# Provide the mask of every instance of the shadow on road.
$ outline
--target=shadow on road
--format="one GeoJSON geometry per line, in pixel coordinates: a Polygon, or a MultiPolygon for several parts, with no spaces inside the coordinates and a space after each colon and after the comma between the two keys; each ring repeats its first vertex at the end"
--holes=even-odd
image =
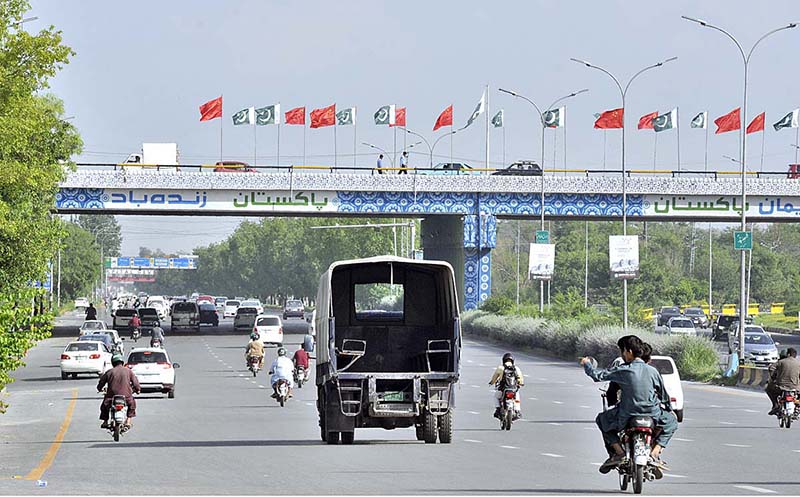
{"type": "Polygon", "coordinates": [[[441,493],[464,494],[515,494],[519,493],[526,494],[620,494],[619,490],[602,490],[579,488],[570,489],[562,488],[526,488],[522,489],[494,488],[466,488],[462,489],[442,488],[438,489],[426,488],[424,493],[441,493]]]}

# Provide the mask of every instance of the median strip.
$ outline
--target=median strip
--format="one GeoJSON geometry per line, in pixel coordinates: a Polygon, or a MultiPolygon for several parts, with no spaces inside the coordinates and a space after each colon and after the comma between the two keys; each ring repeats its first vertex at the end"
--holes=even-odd
{"type": "Polygon", "coordinates": [[[25,480],[39,480],[53,463],[66,433],[70,425],[78,395],[78,388],[73,388],[71,398],[64,419],[58,432],[53,442],[39,464],[24,477],[25,480]]]}

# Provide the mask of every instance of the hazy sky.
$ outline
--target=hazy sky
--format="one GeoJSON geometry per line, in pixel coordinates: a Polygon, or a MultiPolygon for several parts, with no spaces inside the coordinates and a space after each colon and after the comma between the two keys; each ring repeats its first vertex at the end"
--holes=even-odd
{"type": "MultiPolygon", "coordinates": [[[[82,162],[120,162],[146,142],[178,142],[183,163],[208,163],[219,159],[219,121],[199,122],[198,105],[222,94],[224,98],[223,157],[253,162],[253,127],[232,127],[230,116],[241,108],[282,103],[283,110],[305,105],[308,110],[336,103],[339,108],[357,106],[357,140],[392,148],[393,131],[372,124],[373,111],[389,102],[408,107],[408,127],[433,140],[443,132],[430,131],[439,113],[452,102],[456,125],[463,125],[488,85],[490,114],[505,108],[506,160],[541,157],[538,118],[528,103],[497,92],[498,87],[515,89],[544,108],[557,98],[584,87],[591,91],[567,102],[567,166],[578,168],[603,168],[603,131],[593,130],[594,113],[621,106],[617,88],[606,75],[568,60],[574,56],[604,67],[625,81],[640,68],[675,55],[678,60],[639,77],[628,92],[628,167],[653,168],[654,132],[634,129],[640,115],[679,107],[682,167],[702,170],[705,132],[688,127],[693,115],[708,109],[710,121],[742,104],[742,60],[733,43],[721,34],[680,19],[681,14],[698,17],[729,29],[748,49],[763,32],[800,19],[797,0],[762,2],[724,0],[652,2],[542,1],[496,2],[458,1],[213,1],[191,0],[116,2],[85,0],[35,0],[30,11],[40,19],[25,26],[29,31],[50,23],[58,27],[77,55],[52,82],[52,91],[62,98],[85,142],[82,162]]],[[[800,28],[777,34],[759,46],[750,65],[749,119],[766,110],[764,170],[783,170],[794,160],[794,130],[773,131],[770,125],[800,104],[796,58],[800,44],[800,28]]],[[[135,252],[141,244],[174,252],[225,238],[241,219],[122,217],[125,253],[135,252]]],[[[484,129],[482,120],[454,138],[454,156],[477,166],[484,165],[484,129]]],[[[710,169],[733,170],[737,165],[721,156],[737,156],[737,132],[715,136],[712,121],[709,143],[710,169]]],[[[333,130],[306,130],[308,164],[332,163],[333,130]]],[[[303,127],[281,127],[281,163],[301,162],[303,127]]],[[[677,131],[659,132],[657,168],[677,167],[677,131]]],[[[275,163],[276,127],[266,126],[258,128],[258,164],[275,163]]],[[[545,167],[564,165],[564,131],[547,131],[545,167]]],[[[338,129],[339,164],[352,164],[353,128],[338,129]]],[[[607,131],[607,168],[619,168],[619,130],[607,131]]],[[[750,169],[761,168],[761,133],[748,139],[750,169]]],[[[491,166],[502,163],[502,131],[491,130],[491,166]]],[[[376,157],[369,148],[358,145],[359,164],[373,166],[376,157]]],[[[449,155],[448,139],[443,139],[435,153],[443,159],[449,155]]],[[[426,154],[412,155],[411,165],[426,165],[426,154]]]]}

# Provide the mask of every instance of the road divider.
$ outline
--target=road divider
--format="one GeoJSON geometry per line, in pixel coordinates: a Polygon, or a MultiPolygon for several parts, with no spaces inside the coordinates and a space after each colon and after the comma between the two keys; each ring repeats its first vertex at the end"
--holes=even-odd
{"type": "Polygon", "coordinates": [[[738,371],[737,386],[752,388],[757,388],[761,389],[765,388],[769,379],[769,372],[767,368],[750,367],[746,366],[741,366],[738,371]]]}

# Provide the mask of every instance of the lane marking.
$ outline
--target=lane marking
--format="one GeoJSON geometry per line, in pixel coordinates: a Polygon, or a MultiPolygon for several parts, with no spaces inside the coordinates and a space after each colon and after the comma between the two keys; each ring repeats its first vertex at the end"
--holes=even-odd
{"type": "Polygon", "coordinates": [[[532,397],[527,400],[537,401],[538,399],[539,398],[532,397]]]}
{"type": "Polygon", "coordinates": [[[563,423],[551,422],[550,422],[547,424],[554,426],[563,426],[563,423]]]}
{"type": "Polygon", "coordinates": [[[594,427],[584,427],[584,430],[595,430],[598,428],[594,427]]]}
{"type": "Polygon", "coordinates": [[[479,363],[479,367],[486,367],[486,365],[482,363],[479,363]]]}
{"type": "Polygon", "coordinates": [[[800,450],[793,450],[793,452],[795,452],[800,453],[800,450]]]}
{"type": "Polygon", "coordinates": [[[750,413],[759,413],[759,411],[750,409],[742,409],[742,411],[750,413]]]}
{"type": "Polygon", "coordinates": [[[265,388],[265,386],[263,385],[258,385],[259,388],[265,388]]]}
{"type": "Polygon", "coordinates": [[[475,388],[480,388],[480,386],[478,385],[470,385],[470,387],[475,388]]]}
{"type": "Polygon", "coordinates": [[[70,425],[78,395],[78,388],[73,388],[71,398],[63,421],[53,441],[45,455],[41,460],[38,466],[31,470],[24,478],[26,480],[39,480],[52,464],[59,450],[64,437],[70,425]]]}
{"type": "Polygon", "coordinates": [[[475,411],[468,411],[469,414],[477,415],[481,414],[479,412],[475,411]]]}
{"type": "Polygon", "coordinates": [[[552,401],[555,405],[556,404],[560,405],[564,403],[565,402],[559,401],[554,401],[556,400],[552,401]]]}
{"type": "Polygon", "coordinates": [[[585,385],[574,383],[573,386],[576,387],[581,387],[581,388],[585,385]]]}
{"type": "Polygon", "coordinates": [[[691,439],[687,439],[683,438],[673,437],[672,440],[684,442],[692,442],[695,440],[691,439]]]}
{"type": "Polygon", "coordinates": [[[720,424],[727,425],[736,425],[736,423],[732,422],[723,421],[719,421],[720,424]]]}
{"type": "Polygon", "coordinates": [[[675,474],[667,473],[663,473],[664,478],[665,477],[676,478],[687,478],[687,476],[675,474]]]}
{"type": "Polygon", "coordinates": [[[721,408],[722,406],[717,405],[713,404],[708,406],[710,407],[708,408],[721,408]]]}
{"type": "Polygon", "coordinates": [[[519,449],[519,447],[504,445],[499,446],[502,448],[509,449],[519,449]]]}
{"type": "Polygon", "coordinates": [[[722,444],[729,447],[740,448],[749,448],[753,447],[751,445],[737,444],[733,444],[725,443],[727,444],[722,444]]]}
{"type": "Polygon", "coordinates": [[[598,462],[594,462],[589,464],[592,464],[590,465],[597,466],[602,466],[603,463],[598,462]]]}
{"type": "Polygon", "coordinates": [[[482,443],[482,441],[471,439],[464,439],[465,442],[472,443],[482,443]]]}
{"type": "Polygon", "coordinates": [[[578,407],[583,408],[589,409],[592,407],[584,405],[581,405],[578,407]]]}
{"type": "Polygon", "coordinates": [[[566,456],[550,453],[541,453],[542,457],[543,456],[554,458],[562,458],[566,456]]]}
{"type": "Polygon", "coordinates": [[[778,493],[772,490],[754,486],[748,485],[734,485],[735,488],[737,488],[748,491],[766,494],[771,494],[778,493]]]}

